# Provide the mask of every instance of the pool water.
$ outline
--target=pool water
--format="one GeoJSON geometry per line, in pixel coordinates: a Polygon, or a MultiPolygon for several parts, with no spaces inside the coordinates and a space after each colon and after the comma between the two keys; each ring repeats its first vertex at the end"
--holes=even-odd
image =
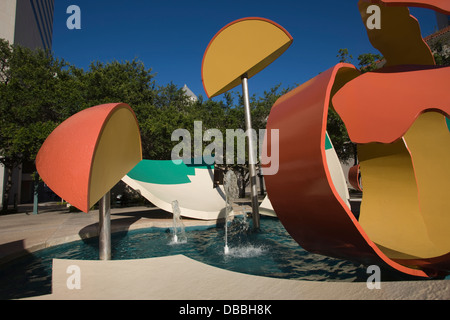
{"type": "MultiPolygon", "coordinates": [[[[174,243],[170,229],[154,228],[117,233],[112,235],[112,260],[147,258],[181,254],[204,263],[228,270],[255,275],[289,279],[324,281],[368,281],[367,267],[347,261],[310,253],[301,248],[288,234],[277,218],[261,217],[261,232],[253,232],[250,224],[241,218],[235,218],[228,227],[228,239],[229,253],[224,255],[224,227],[204,229],[186,228],[186,240],[181,243],[174,243]]],[[[0,299],[9,299],[51,294],[52,258],[65,259],[98,260],[98,238],[91,238],[44,249],[21,258],[0,267],[0,299]]],[[[382,270],[382,279],[395,280],[411,280],[389,270],[382,270]]]]}

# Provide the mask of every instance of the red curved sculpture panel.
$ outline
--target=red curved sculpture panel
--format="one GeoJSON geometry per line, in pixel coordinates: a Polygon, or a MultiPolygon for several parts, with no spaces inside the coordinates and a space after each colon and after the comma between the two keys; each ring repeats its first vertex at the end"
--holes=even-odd
{"type": "Polygon", "coordinates": [[[361,185],[360,184],[360,166],[359,164],[354,166],[349,169],[348,177],[348,181],[352,186],[354,188],[359,191],[361,191],[363,190],[361,185]]]}
{"type": "Polygon", "coordinates": [[[398,6],[417,7],[421,7],[435,10],[447,14],[450,12],[450,2],[446,0],[375,0],[374,3],[383,3],[387,5],[398,6]]]}
{"type": "Polygon", "coordinates": [[[419,115],[428,110],[435,110],[448,116],[450,115],[450,91],[448,87],[448,79],[450,79],[450,67],[422,66],[395,66],[376,72],[371,72],[364,74],[345,85],[332,99],[336,110],[346,125],[350,139],[356,143],[368,143],[372,142],[391,143],[405,135],[419,115]]]}
{"type": "MultiPolygon", "coordinates": [[[[267,190],[277,216],[294,239],[308,251],[334,257],[357,261],[364,264],[373,264],[389,266],[408,274],[425,277],[439,273],[434,270],[428,272],[400,264],[386,256],[369,237],[348,208],[342,201],[334,187],[326,164],[325,145],[326,122],[331,96],[347,81],[360,74],[351,64],[339,64],[280,98],[273,106],[267,124],[267,130],[279,129],[279,156],[280,166],[277,174],[265,177],[267,190]],[[310,143],[299,146],[299,138],[310,143]]],[[[267,149],[271,148],[269,139],[267,149]]]]}
{"type": "MultiPolygon", "coordinates": [[[[368,11],[371,2],[379,5],[382,18],[382,30],[366,27],[370,41],[384,56],[387,62],[383,69],[361,75],[351,64],[338,64],[280,98],[274,105],[268,118],[267,129],[279,129],[279,170],[276,175],[266,176],[266,185],[274,210],[286,229],[297,242],[308,251],[362,263],[388,266],[404,273],[421,277],[443,276],[450,273],[450,218],[447,200],[450,187],[450,135],[444,115],[450,115],[448,83],[450,67],[436,68],[432,53],[420,35],[420,28],[416,19],[410,15],[407,8],[395,8],[411,2],[418,6],[435,8],[448,13],[450,8],[441,1],[360,1],[359,6],[364,25],[369,16],[368,11]],[[331,179],[324,152],[328,107],[334,107],[347,127],[352,141],[358,143],[358,155],[364,189],[360,216],[358,222],[339,197],[331,179]]],[[[356,166],[352,172],[357,176],[358,171],[356,166]]],[[[269,140],[266,148],[271,149],[269,140]]]]}

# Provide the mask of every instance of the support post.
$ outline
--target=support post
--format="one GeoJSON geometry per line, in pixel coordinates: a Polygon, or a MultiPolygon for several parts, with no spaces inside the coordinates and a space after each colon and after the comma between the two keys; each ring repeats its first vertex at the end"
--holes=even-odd
{"type": "MultiPolygon", "coordinates": [[[[37,172],[35,172],[33,182],[33,214],[38,214],[38,196],[39,180],[39,176],[37,172]]],[[[16,204],[16,201],[15,202],[16,204]]]]}
{"type": "Polygon", "coordinates": [[[253,230],[260,230],[260,222],[259,209],[258,196],[256,184],[256,161],[255,157],[256,152],[254,152],[255,148],[254,142],[251,136],[252,127],[251,118],[251,113],[249,100],[248,79],[248,75],[244,74],[242,77],[242,86],[243,96],[245,111],[245,119],[247,136],[248,140],[249,162],[250,183],[251,187],[252,218],[253,222],[253,230]]]}
{"type": "Polygon", "coordinates": [[[100,260],[111,260],[111,238],[110,215],[110,190],[100,199],[99,206],[99,256],[100,260]]]}

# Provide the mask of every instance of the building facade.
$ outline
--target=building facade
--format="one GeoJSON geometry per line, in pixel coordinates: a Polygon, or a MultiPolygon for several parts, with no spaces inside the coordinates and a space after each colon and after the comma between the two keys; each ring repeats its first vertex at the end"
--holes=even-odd
{"type": "Polygon", "coordinates": [[[0,3],[0,37],[5,39],[12,43],[21,45],[33,49],[38,48],[51,49],[52,45],[53,24],[54,6],[54,0],[2,0],[0,3]]]}
{"type": "MultiPolygon", "coordinates": [[[[54,6],[54,0],[0,0],[0,38],[5,39],[11,43],[27,47],[32,49],[41,48],[51,50],[52,46],[54,6]]],[[[34,170],[34,164],[30,163],[20,165],[13,170],[12,177],[12,186],[10,192],[9,205],[31,202],[33,198],[33,186],[32,173],[34,170]]],[[[0,163],[0,209],[3,204],[4,194],[7,177],[4,166],[0,163]]]]}
{"type": "Polygon", "coordinates": [[[450,24],[450,16],[446,15],[442,13],[436,12],[436,17],[437,21],[438,29],[441,30],[449,26],[450,24]]]}
{"type": "Polygon", "coordinates": [[[426,37],[425,40],[431,49],[433,53],[438,53],[446,58],[450,57],[450,16],[445,15],[440,13],[436,13],[438,31],[426,37]]]}

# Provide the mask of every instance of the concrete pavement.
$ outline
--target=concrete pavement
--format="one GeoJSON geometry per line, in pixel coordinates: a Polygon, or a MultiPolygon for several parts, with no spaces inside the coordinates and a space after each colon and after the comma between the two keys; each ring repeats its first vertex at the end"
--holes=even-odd
{"type": "Polygon", "coordinates": [[[365,282],[334,282],[302,281],[264,277],[234,272],[210,266],[181,255],[147,259],[100,261],[72,260],[53,259],[52,294],[30,298],[35,300],[72,299],[70,300],[84,299],[157,300],[320,300],[399,300],[450,299],[450,280],[404,282],[383,282],[380,289],[369,289],[365,282]]]}

